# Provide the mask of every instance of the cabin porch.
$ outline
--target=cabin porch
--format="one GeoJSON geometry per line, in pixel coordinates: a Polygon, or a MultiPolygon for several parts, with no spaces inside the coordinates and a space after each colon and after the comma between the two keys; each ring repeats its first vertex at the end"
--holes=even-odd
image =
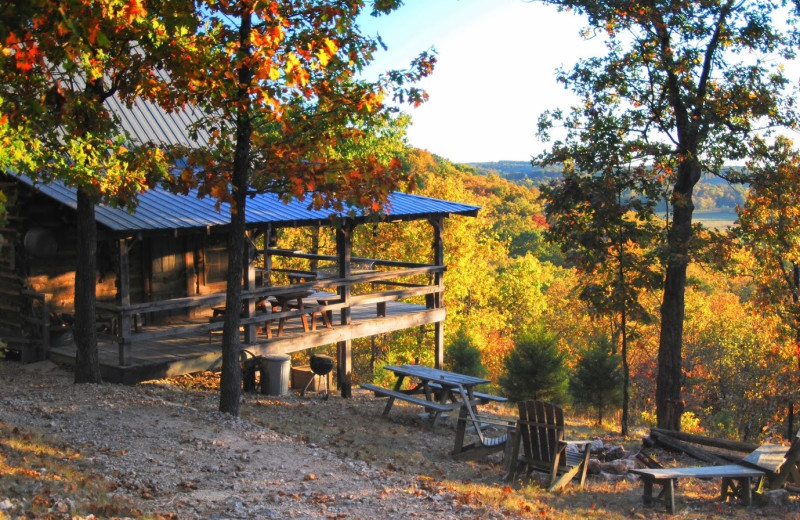
{"type": "MultiPolygon", "coordinates": [[[[217,368],[220,364],[222,335],[209,331],[189,333],[177,336],[156,338],[137,341],[127,364],[120,365],[118,343],[105,336],[98,344],[98,353],[103,380],[113,383],[132,384],[147,380],[173,376],[217,368]]],[[[386,316],[377,316],[375,305],[357,305],[351,308],[349,325],[341,325],[341,311],[333,311],[333,329],[319,327],[315,330],[304,331],[300,319],[288,319],[283,336],[277,337],[273,326],[273,337],[269,339],[260,331],[254,343],[243,343],[242,348],[255,355],[288,354],[302,350],[380,334],[415,326],[422,326],[444,319],[444,309],[429,309],[425,306],[399,302],[386,302],[386,316]]],[[[48,357],[59,364],[74,365],[76,350],[74,344],[51,346],[48,357]]],[[[208,321],[201,318],[164,325],[143,326],[143,330],[150,332],[163,332],[175,327],[201,327],[208,321]]]]}

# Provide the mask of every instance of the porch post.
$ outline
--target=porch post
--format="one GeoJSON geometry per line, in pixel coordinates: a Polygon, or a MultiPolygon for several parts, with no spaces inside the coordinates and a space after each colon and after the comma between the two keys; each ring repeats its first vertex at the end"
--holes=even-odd
{"type": "Polygon", "coordinates": [[[118,240],[117,304],[123,309],[119,316],[119,347],[118,354],[120,366],[127,366],[130,362],[132,353],[131,334],[131,315],[129,309],[131,303],[130,296],[130,269],[129,246],[126,237],[118,240]]]}
{"type": "MultiPolygon", "coordinates": [[[[243,256],[244,263],[243,268],[243,287],[245,291],[252,291],[256,289],[255,278],[255,266],[254,262],[255,256],[255,247],[252,240],[253,235],[253,231],[247,231],[245,244],[246,250],[243,256]]],[[[245,326],[245,344],[252,344],[256,343],[256,339],[258,325],[255,323],[250,323],[245,326]]],[[[245,317],[251,317],[255,315],[255,300],[248,297],[244,302],[246,303],[245,312],[245,317]]]]}
{"type": "MultiPolygon", "coordinates": [[[[341,310],[341,325],[349,327],[351,323],[351,310],[349,306],[350,292],[350,286],[349,281],[351,273],[352,235],[354,225],[349,220],[345,219],[337,226],[336,235],[336,244],[338,260],[338,276],[348,281],[348,283],[339,287],[338,292],[345,306],[341,310]]],[[[337,343],[337,358],[338,380],[342,397],[349,399],[352,395],[352,339],[347,339],[337,343]]]]}
{"type": "MultiPolygon", "coordinates": [[[[444,266],[444,241],[443,237],[444,217],[431,217],[429,222],[433,229],[433,263],[437,266],[444,266]]],[[[435,341],[435,367],[440,369],[443,368],[444,358],[444,321],[439,321],[434,324],[435,328],[434,343],[435,341]]],[[[437,288],[437,292],[433,294],[433,308],[439,308],[443,307],[443,271],[437,271],[434,275],[434,284],[437,288]]]]}

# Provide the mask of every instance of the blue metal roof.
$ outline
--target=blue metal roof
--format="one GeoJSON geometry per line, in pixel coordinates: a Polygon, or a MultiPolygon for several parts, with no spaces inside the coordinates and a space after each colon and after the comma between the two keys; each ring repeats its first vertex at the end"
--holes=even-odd
{"type": "MultiPolygon", "coordinates": [[[[195,192],[185,195],[173,194],[161,188],[154,188],[139,195],[137,209],[131,213],[123,209],[102,205],[96,206],[96,219],[98,223],[115,232],[129,232],[184,229],[203,229],[216,226],[227,226],[230,222],[230,206],[222,203],[218,211],[215,207],[216,200],[210,197],[198,198],[195,192]]],[[[281,227],[326,224],[339,215],[334,210],[310,210],[306,202],[293,201],[288,203],[282,202],[276,194],[264,193],[247,199],[246,222],[251,226],[271,224],[275,227],[281,227]]],[[[480,207],[450,201],[409,194],[395,192],[389,195],[389,205],[383,213],[383,218],[390,220],[416,220],[436,216],[462,215],[475,216],[480,207]]],[[[47,196],[72,209],[76,209],[76,193],[74,188],[69,188],[58,182],[34,184],[29,178],[21,175],[12,175],[47,196]]]]}
{"type": "MultiPolygon", "coordinates": [[[[229,204],[222,204],[218,211],[215,207],[216,200],[212,198],[199,199],[195,192],[185,195],[177,195],[156,187],[139,195],[137,209],[133,212],[102,205],[96,206],[96,221],[109,229],[118,232],[203,228],[228,225],[230,221],[229,204]]],[[[203,116],[190,106],[167,112],[156,104],[138,98],[131,106],[125,106],[114,96],[106,100],[107,107],[117,116],[121,126],[131,140],[137,143],[160,143],[205,146],[208,136],[201,130],[194,140],[188,131],[192,123],[203,116]]],[[[246,219],[248,225],[270,224],[279,227],[324,224],[337,214],[333,210],[310,210],[307,203],[295,201],[285,204],[274,194],[261,194],[247,200],[246,219]]],[[[475,216],[480,207],[396,192],[389,196],[390,205],[385,212],[385,217],[391,220],[414,220],[436,215],[443,216],[454,214],[475,216]]],[[[11,174],[35,189],[69,207],[76,209],[76,191],[58,182],[46,184],[34,183],[25,176],[11,174]]]]}

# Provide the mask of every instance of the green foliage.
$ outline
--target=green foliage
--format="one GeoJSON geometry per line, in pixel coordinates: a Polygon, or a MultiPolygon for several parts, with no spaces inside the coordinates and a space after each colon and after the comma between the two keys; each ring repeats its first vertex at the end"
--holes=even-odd
{"type": "Polygon", "coordinates": [[[446,347],[445,354],[445,364],[448,370],[478,377],[485,377],[487,373],[486,367],[482,364],[481,357],[481,351],[473,342],[463,327],[458,330],[452,342],[446,347]]]}
{"type": "Polygon", "coordinates": [[[582,354],[575,369],[569,380],[569,392],[575,403],[593,408],[597,411],[598,424],[602,423],[604,410],[610,407],[617,407],[621,406],[623,376],[620,365],[622,360],[619,355],[612,354],[612,346],[607,336],[604,335],[589,345],[582,354]]]}
{"type": "Polygon", "coordinates": [[[567,381],[564,364],[564,355],[559,351],[556,337],[539,324],[515,336],[513,349],[504,360],[505,373],[500,377],[499,384],[506,396],[515,401],[535,399],[561,403],[565,401],[567,381]]]}
{"type": "Polygon", "coordinates": [[[548,140],[554,128],[565,129],[565,137],[539,158],[542,165],[564,164],[566,172],[625,177],[630,182],[649,177],[664,184],[661,199],[670,202],[671,222],[666,231],[664,285],[657,376],[656,404],[659,427],[679,429],[679,415],[670,404],[681,399],[683,327],[686,314],[683,297],[687,270],[692,255],[694,188],[704,172],[720,176],[725,164],[746,158],[749,141],[766,126],[796,127],[798,119],[784,62],[796,56],[797,11],[780,2],[711,0],[703,2],[675,2],[571,0],[545,0],[550,4],[586,17],[589,25],[584,35],[605,35],[606,54],[582,59],[570,70],[559,70],[558,79],[581,100],[579,106],[547,112],[539,119],[540,136],[548,140]]]}

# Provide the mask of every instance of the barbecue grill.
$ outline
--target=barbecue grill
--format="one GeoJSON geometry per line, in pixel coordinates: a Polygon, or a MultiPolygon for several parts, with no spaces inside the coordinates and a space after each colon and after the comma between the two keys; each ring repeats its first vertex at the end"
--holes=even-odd
{"type": "Polygon", "coordinates": [[[301,396],[304,396],[306,390],[317,377],[322,377],[325,384],[325,391],[324,398],[327,400],[329,396],[328,381],[328,375],[332,370],[334,366],[334,360],[332,357],[323,355],[312,355],[310,358],[310,367],[314,375],[309,380],[305,387],[301,392],[301,396]]]}

